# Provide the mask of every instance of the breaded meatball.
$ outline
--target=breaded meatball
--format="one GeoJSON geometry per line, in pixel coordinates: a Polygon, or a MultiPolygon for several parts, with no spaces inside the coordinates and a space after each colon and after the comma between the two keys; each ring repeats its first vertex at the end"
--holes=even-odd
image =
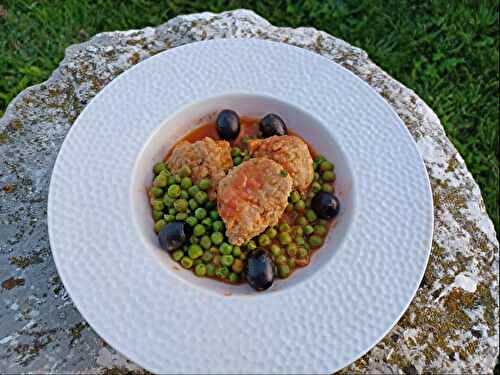
{"type": "Polygon", "coordinates": [[[253,156],[270,158],[280,164],[291,176],[293,180],[293,186],[300,191],[304,192],[312,182],[314,178],[313,160],[309,151],[307,144],[299,137],[286,135],[288,136],[273,136],[265,139],[251,140],[248,143],[250,151],[253,156]]]}
{"type": "Polygon", "coordinates": [[[268,226],[277,224],[287,205],[287,200],[292,188],[292,180],[288,173],[277,163],[267,158],[253,158],[232,169],[220,182],[217,190],[218,210],[226,226],[226,234],[231,244],[236,245],[242,245],[253,237],[263,232],[268,226]]]}
{"type": "Polygon", "coordinates": [[[173,173],[179,172],[183,166],[187,165],[192,169],[191,178],[196,183],[204,178],[211,179],[212,187],[209,191],[209,198],[212,200],[216,198],[216,191],[219,181],[225,176],[227,171],[233,166],[230,150],[231,150],[230,144],[226,141],[216,141],[206,136],[204,139],[191,143],[187,141],[182,141],[175,146],[166,161],[169,168],[173,173]]]}

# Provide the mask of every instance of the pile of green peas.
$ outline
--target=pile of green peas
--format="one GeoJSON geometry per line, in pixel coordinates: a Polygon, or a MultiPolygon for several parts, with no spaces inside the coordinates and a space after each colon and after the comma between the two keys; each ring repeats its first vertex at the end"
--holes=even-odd
{"type": "MultiPolygon", "coordinates": [[[[174,221],[185,221],[192,229],[192,235],[184,246],[172,252],[171,257],[183,267],[192,270],[198,277],[209,277],[232,283],[239,283],[242,279],[248,253],[258,247],[266,249],[277,267],[278,277],[287,278],[295,269],[308,265],[313,251],[322,246],[331,224],[326,220],[319,219],[311,207],[311,201],[315,194],[321,191],[335,193],[333,184],[335,180],[334,165],[321,155],[313,160],[314,180],[307,192],[301,194],[297,191],[292,191],[288,198],[288,204],[284,214],[276,226],[268,227],[266,231],[250,240],[241,247],[231,245],[225,234],[225,226],[219,215],[214,201],[210,201],[207,192],[212,187],[209,179],[203,179],[194,184],[191,178],[191,169],[186,165],[176,174],[172,174],[163,162],[155,163],[153,184],[149,191],[150,202],[155,223],[154,228],[157,233],[168,223],[174,221]]],[[[233,146],[231,153],[234,165],[238,165],[250,158],[248,152],[233,146]]]]}
{"type": "Polygon", "coordinates": [[[153,167],[154,177],[152,186],[149,190],[150,203],[152,208],[152,215],[155,222],[154,229],[158,234],[166,224],[175,221],[183,221],[191,227],[192,233],[187,244],[171,253],[171,257],[183,267],[192,270],[197,277],[211,277],[231,283],[237,283],[241,281],[245,264],[246,254],[245,249],[230,245],[225,234],[225,226],[219,215],[215,202],[209,199],[208,192],[211,188],[211,180],[203,179],[194,184],[191,178],[191,169],[186,165],[176,174],[171,174],[164,162],[158,162],[153,167]]]}

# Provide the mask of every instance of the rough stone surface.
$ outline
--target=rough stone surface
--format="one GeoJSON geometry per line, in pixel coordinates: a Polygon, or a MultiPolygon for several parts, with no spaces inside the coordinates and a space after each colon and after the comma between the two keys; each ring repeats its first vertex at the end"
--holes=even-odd
{"type": "MultiPolygon", "coordinates": [[[[103,87],[127,68],[161,51],[195,41],[217,38],[252,37],[284,42],[314,51],[342,65],[370,84],[397,112],[412,134],[424,159],[432,184],[435,208],[435,232],[430,262],[417,295],[399,322],[378,345],[341,372],[386,373],[491,373],[498,351],[498,244],[492,223],[487,216],[479,188],[466,168],[464,161],[447,138],[437,117],[421,99],[371,62],[365,52],[327,34],[311,28],[276,28],[252,12],[240,10],[220,14],[204,13],[177,17],[156,28],[99,34],[86,43],[68,47],[64,60],[48,81],[23,91],[9,106],[0,124],[0,372],[55,372],[118,373],[132,370],[140,374],[144,371],[114,350],[92,331],[71,302],[59,278],[52,259],[47,234],[46,209],[48,188],[52,167],[65,135],[82,109],[103,87]]],[[[75,229],[80,224],[75,217],[75,229]]]]}

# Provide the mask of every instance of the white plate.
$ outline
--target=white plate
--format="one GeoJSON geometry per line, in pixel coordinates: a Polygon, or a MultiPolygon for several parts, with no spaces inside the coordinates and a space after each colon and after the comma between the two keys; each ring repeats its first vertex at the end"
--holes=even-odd
{"type": "Polygon", "coordinates": [[[206,41],[175,48],[144,61],[113,81],[87,106],[73,126],[60,151],[51,180],[48,211],[50,241],[58,271],[72,299],[87,321],[111,346],[152,372],[328,373],[340,369],[365,353],[388,332],[407,308],[423,276],[431,246],[433,215],[431,191],[425,167],[405,126],[384,100],[353,74],[321,56],[286,44],[248,39],[206,41]],[[337,224],[323,247],[308,266],[265,293],[252,293],[247,286],[234,287],[194,277],[190,272],[179,269],[157,246],[144,187],[151,181],[151,167],[184,131],[226,106],[242,114],[257,115],[273,111],[282,115],[289,126],[336,163],[337,187],[343,208],[337,224]]]}

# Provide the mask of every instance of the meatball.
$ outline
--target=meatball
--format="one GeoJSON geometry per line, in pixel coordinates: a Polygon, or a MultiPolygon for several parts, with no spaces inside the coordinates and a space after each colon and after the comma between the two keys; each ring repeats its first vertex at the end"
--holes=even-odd
{"type": "Polygon", "coordinates": [[[231,244],[240,245],[246,242],[253,237],[263,232],[268,226],[277,224],[287,205],[287,200],[292,188],[292,180],[288,173],[277,163],[267,158],[255,158],[244,162],[233,169],[220,181],[217,192],[218,208],[219,213],[226,225],[226,233],[231,244]]]}
{"type": "Polygon", "coordinates": [[[309,151],[307,144],[299,138],[295,136],[284,135],[286,136],[273,136],[265,139],[249,140],[249,149],[253,156],[270,158],[280,164],[291,176],[293,180],[293,186],[300,191],[304,192],[312,182],[314,178],[313,160],[309,151]]]}
{"type": "Polygon", "coordinates": [[[188,165],[192,171],[191,176],[192,180],[196,183],[204,178],[210,179],[212,187],[209,191],[209,198],[213,201],[216,197],[216,191],[219,181],[225,176],[227,171],[233,166],[230,150],[231,150],[230,144],[226,141],[216,141],[206,136],[204,139],[191,143],[187,141],[182,141],[175,146],[166,161],[169,168],[173,173],[177,173],[183,166],[188,165]]]}

